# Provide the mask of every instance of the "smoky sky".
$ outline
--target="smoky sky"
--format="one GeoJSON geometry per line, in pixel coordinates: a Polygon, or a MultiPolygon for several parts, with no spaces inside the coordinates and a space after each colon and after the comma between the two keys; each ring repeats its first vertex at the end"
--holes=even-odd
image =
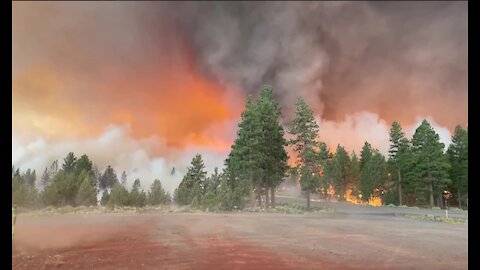
{"type": "MultiPolygon", "coordinates": [[[[262,2],[43,2],[15,2],[13,10],[13,59],[14,77],[19,76],[34,63],[45,63],[62,71],[62,76],[77,81],[62,90],[66,99],[88,105],[93,109],[84,111],[84,115],[106,109],[94,101],[119,103],[126,99],[140,109],[149,97],[150,91],[170,91],[163,89],[148,90],[141,87],[103,91],[100,87],[120,78],[130,81],[148,81],[153,85],[163,81],[162,71],[178,67],[187,72],[195,72],[207,79],[222,85],[224,90],[256,95],[264,84],[272,85],[287,118],[292,116],[295,99],[302,95],[323,119],[341,121],[347,115],[361,111],[369,111],[375,113],[388,122],[395,120],[411,125],[419,115],[427,115],[451,129],[457,124],[467,124],[467,2],[262,2]]],[[[99,115],[85,117],[93,120],[99,115]]]]}
{"type": "Polygon", "coordinates": [[[255,94],[264,83],[273,85],[288,115],[292,110],[294,100],[299,94],[310,100],[310,102],[325,119],[341,120],[345,115],[363,110],[374,111],[390,122],[396,119],[411,122],[416,115],[433,115],[450,128],[459,123],[466,124],[467,98],[467,2],[275,2],[243,3],[208,3],[186,4],[176,7],[176,17],[193,46],[201,64],[200,68],[224,83],[239,83],[244,91],[255,94]]]}
{"type": "Polygon", "coordinates": [[[271,84],[283,110],[284,124],[292,118],[296,98],[303,97],[313,107],[320,130],[320,139],[325,141],[333,151],[338,143],[358,153],[366,139],[387,155],[389,126],[394,119],[400,122],[410,138],[423,117],[427,117],[442,138],[442,142],[447,143],[456,124],[467,125],[467,86],[468,27],[466,2],[272,2],[126,2],[122,1],[46,2],[17,2],[13,3],[12,32],[12,163],[17,167],[43,169],[57,159],[61,160],[67,152],[86,153],[102,168],[111,165],[119,171],[126,170],[132,179],[140,176],[146,188],[157,176],[170,191],[175,189],[195,152],[204,155],[209,173],[216,166],[221,167],[231,147],[246,96],[250,94],[256,97],[264,84],[271,84]],[[171,177],[172,166],[182,173],[171,177]]]}

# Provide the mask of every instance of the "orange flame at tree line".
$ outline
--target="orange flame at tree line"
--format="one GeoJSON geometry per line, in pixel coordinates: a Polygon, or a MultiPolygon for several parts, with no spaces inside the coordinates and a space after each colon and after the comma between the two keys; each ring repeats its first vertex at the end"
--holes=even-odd
{"type": "Polygon", "coordinates": [[[377,206],[377,207],[382,205],[382,199],[379,197],[378,197],[371,195],[371,196],[367,202],[362,201],[361,199],[357,197],[352,195],[352,189],[348,189],[345,195],[346,201],[354,204],[365,205],[377,206]]]}

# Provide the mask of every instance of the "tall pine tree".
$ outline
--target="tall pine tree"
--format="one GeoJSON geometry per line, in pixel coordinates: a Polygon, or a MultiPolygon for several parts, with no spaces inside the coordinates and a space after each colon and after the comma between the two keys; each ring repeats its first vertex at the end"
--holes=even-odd
{"type": "Polygon", "coordinates": [[[404,171],[408,161],[410,148],[408,139],[405,138],[405,134],[402,130],[401,126],[398,122],[394,121],[390,130],[389,135],[390,136],[389,140],[391,143],[389,149],[389,162],[393,170],[397,184],[398,195],[399,205],[403,205],[402,188],[402,171],[404,171]]]}
{"type": "Polygon", "coordinates": [[[275,189],[283,180],[288,169],[287,161],[288,157],[285,148],[288,144],[284,136],[284,131],[283,126],[279,123],[282,117],[279,103],[275,100],[272,87],[266,84],[263,88],[254,110],[258,118],[258,124],[257,128],[258,134],[257,140],[259,144],[256,149],[257,156],[256,160],[261,168],[261,187],[266,188],[266,209],[270,205],[275,208],[275,189]],[[271,202],[269,202],[269,192],[271,192],[271,202]]]}
{"type": "Polygon", "coordinates": [[[192,204],[193,201],[200,202],[203,195],[205,181],[207,172],[205,170],[205,166],[202,159],[201,155],[197,154],[192,160],[190,165],[187,170],[186,174],[182,180],[179,186],[175,191],[175,199],[178,204],[183,205],[192,204]]]}
{"type": "Polygon", "coordinates": [[[335,193],[340,200],[345,200],[345,195],[347,188],[348,184],[347,179],[348,169],[350,161],[350,157],[344,148],[340,145],[338,145],[334,156],[332,160],[332,164],[331,173],[333,184],[335,191],[335,193]]]}
{"type": "Polygon", "coordinates": [[[417,182],[417,191],[428,195],[429,203],[432,208],[434,205],[434,195],[442,197],[444,188],[450,183],[448,172],[450,166],[444,153],[444,144],[440,142],[439,136],[427,121],[428,120],[423,120],[420,126],[416,130],[412,140],[412,146],[414,161],[413,173],[417,182]]]}
{"type": "Polygon", "coordinates": [[[456,125],[455,132],[452,137],[452,141],[447,152],[450,165],[450,176],[452,181],[451,186],[457,200],[460,209],[462,206],[462,202],[465,202],[468,197],[468,133],[467,129],[463,129],[460,125],[456,125]]]}
{"type": "Polygon", "coordinates": [[[113,168],[109,165],[108,166],[103,175],[101,176],[99,186],[102,190],[111,188],[116,184],[118,183],[118,180],[115,172],[113,168]]]}
{"type": "MultiPolygon", "coordinates": [[[[247,98],[245,111],[242,112],[241,117],[241,121],[238,126],[237,136],[228,157],[225,161],[228,173],[225,179],[226,183],[231,190],[229,192],[241,192],[245,186],[248,186],[250,198],[250,206],[251,208],[255,207],[254,189],[260,185],[259,168],[259,164],[256,159],[258,153],[256,150],[259,143],[260,143],[257,138],[258,128],[257,118],[255,114],[253,101],[250,95],[247,98]]],[[[224,190],[228,187],[224,186],[224,190]]]]}
{"type": "Polygon", "coordinates": [[[161,184],[160,180],[156,179],[155,179],[153,183],[151,185],[150,190],[148,194],[148,202],[149,204],[154,206],[168,203],[167,199],[167,195],[161,184]]]}
{"type": "Polygon", "coordinates": [[[296,118],[292,121],[289,133],[295,137],[290,142],[297,156],[295,170],[295,175],[299,176],[301,188],[307,194],[307,210],[310,211],[310,194],[317,191],[319,186],[320,173],[321,169],[321,161],[318,152],[319,142],[317,141],[319,134],[319,127],[313,115],[313,111],[303,99],[299,98],[296,103],[296,118]]]}

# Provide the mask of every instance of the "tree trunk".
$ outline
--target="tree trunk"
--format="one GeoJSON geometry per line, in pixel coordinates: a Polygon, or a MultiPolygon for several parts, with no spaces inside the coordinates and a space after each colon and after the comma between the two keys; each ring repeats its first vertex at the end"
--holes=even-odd
{"type": "Polygon", "coordinates": [[[266,187],[266,194],[265,207],[266,209],[269,208],[270,203],[269,202],[269,187],[266,187]]]}
{"type": "Polygon", "coordinates": [[[253,185],[253,181],[254,180],[250,179],[249,191],[250,199],[250,207],[253,209],[255,206],[255,198],[253,185]]]}
{"type": "Polygon", "coordinates": [[[457,192],[458,190],[457,194],[458,200],[459,209],[461,209],[461,201],[460,190],[458,187],[457,192]]]}
{"type": "Polygon", "coordinates": [[[310,191],[307,191],[307,211],[310,211],[311,207],[311,204],[310,191]]]}
{"type": "Polygon", "coordinates": [[[403,205],[402,197],[402,193],[401,178],[401,174],[399,169],[398,174],[398,183],[399,199],[399,205],[403,205]]]}
{"type": "Polygon", "coordinates": [[[275,208],[275,187],[272,187],[271,190],[271,207],[274,208],[275,208]]]}
{"type": "Polygon", "coordinates": [[[433,189],[433,186],[430,182],[429,187],[429,198],[430,206],[433,207],[434,205],[433,189]]]}

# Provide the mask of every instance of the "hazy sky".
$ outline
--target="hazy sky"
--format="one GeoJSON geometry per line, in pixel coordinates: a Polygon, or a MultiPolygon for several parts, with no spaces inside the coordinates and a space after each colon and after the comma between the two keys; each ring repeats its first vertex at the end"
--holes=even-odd
{"type": "Polygon", "coordinates": [[[467,125],[467,38],[467,2],[244,2],[240,3],[132,2],[13,2],[13,93],[12,161],[16,166],[42,169],[53,160],[63,157],[67,151],[86,152],[102,168],[109,164],[122,170],[145,177],[148,183],[155,176],[173,187],[179,178],[167,174],[174,165],[182,170],[196,151],[205,154],[208,167],[221,166],[234,138],[240,114],[247,94],[255,95],[263,84],[271,84],[284,110],[285,122],[291,118],[296,97],[303,96],[314,109],[321,127],[320,136],[332,149],[339,143],[358,153],[365,139],[385,153],[388,146],[388,128],[393,120],[400,121],[410,137],[421,119],[427,116],[446,143],[456,124],[467,125]]]}

